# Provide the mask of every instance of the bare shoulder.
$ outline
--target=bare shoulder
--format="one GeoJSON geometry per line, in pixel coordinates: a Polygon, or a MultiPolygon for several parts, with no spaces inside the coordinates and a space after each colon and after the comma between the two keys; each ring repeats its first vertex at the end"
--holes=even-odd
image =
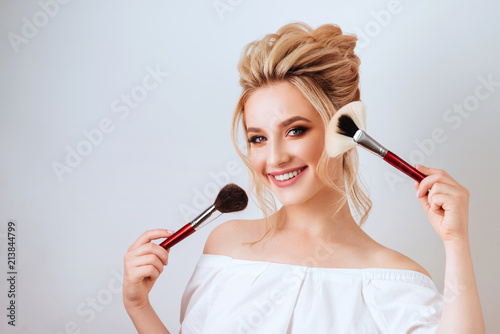
{"type": "Polygon", "coordinates": [[[257,233],[259,229],[260,220],[230,220],[219,225],[213,229],[207,238],[203,252],[205,254],[225,255],[235,257],[242,252],[242,243],[258,240],[257,233]]]}
{"type": "Polygon", "coordinates": [[[379,266],[385,268],[401,269],[417,271],[427,276],[432,279],[429,273],[419,264],[410,258],[392,249],[388,248],[382,245],[376,253],[377,261],[379,266]]]}

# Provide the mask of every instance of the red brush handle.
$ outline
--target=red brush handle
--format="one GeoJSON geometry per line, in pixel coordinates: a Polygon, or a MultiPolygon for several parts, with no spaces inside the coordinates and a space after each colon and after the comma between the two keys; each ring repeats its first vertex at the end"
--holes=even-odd
{"type": "Polygon", "coordinates": [[[384,156],[383,160],[387,162],[399,170],[412,178],[418,182],[421,182],[423,178],[427,177],[426,176],[417,170],[402,159],[401,158],[390,151],[387,151],[386,155],[384,156]]]}
{"type": "Polygon", "coordinates": [[[168,238],[161,243],[160,246],[167,250],[176,244],[195,232],[196,230],[192,227],[191,223],[188,223],[168,238]]]}

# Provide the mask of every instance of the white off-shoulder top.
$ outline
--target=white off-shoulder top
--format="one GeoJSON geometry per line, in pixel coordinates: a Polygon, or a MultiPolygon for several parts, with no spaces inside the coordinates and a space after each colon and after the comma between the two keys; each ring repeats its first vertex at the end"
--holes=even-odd
{"type": "Polygon", "coordinates": [[[187,285],[182,298],[180,319],[181,325],[180,334],[238,334],[243,333],[282,334],[334,334],[379,334],[427,334],[436,332],[440,321],[443,304],[443,296],[429,277],[417,271],[398,269],[370,268],[360,269],[336,268],[321,268],[238,259],[222,255],[202,254],[187,285]]]}

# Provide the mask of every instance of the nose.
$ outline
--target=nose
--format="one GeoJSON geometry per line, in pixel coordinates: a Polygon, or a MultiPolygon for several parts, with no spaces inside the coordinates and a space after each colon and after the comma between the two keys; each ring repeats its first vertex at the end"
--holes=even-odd
{"type": "Polygon", "coordinates": [[[291,156],[288,150],[284,141],[276,139],[271,143],[268,158],[268,165],[274,167],[281,167],[289,161],[291,156]]]}

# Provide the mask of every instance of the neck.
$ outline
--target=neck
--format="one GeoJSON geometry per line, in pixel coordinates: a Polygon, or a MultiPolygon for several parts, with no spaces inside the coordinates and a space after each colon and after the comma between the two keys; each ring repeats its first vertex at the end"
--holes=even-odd
{"type": "Polygon", "coordinates": [[[338,208],[339,202],[341,195],[325,187],[325,189],[309,200],[307,202],[292,206],[283,206],[278,212],[277,217],[279,220],[278,229],[290,233],[298,233],[307,237],[334,240],[345,240],[345,238],[354,234],[365,234],[357,224],[351,214],[347,201],[341,204],[341,208],[335,213],[338,208]]]}

